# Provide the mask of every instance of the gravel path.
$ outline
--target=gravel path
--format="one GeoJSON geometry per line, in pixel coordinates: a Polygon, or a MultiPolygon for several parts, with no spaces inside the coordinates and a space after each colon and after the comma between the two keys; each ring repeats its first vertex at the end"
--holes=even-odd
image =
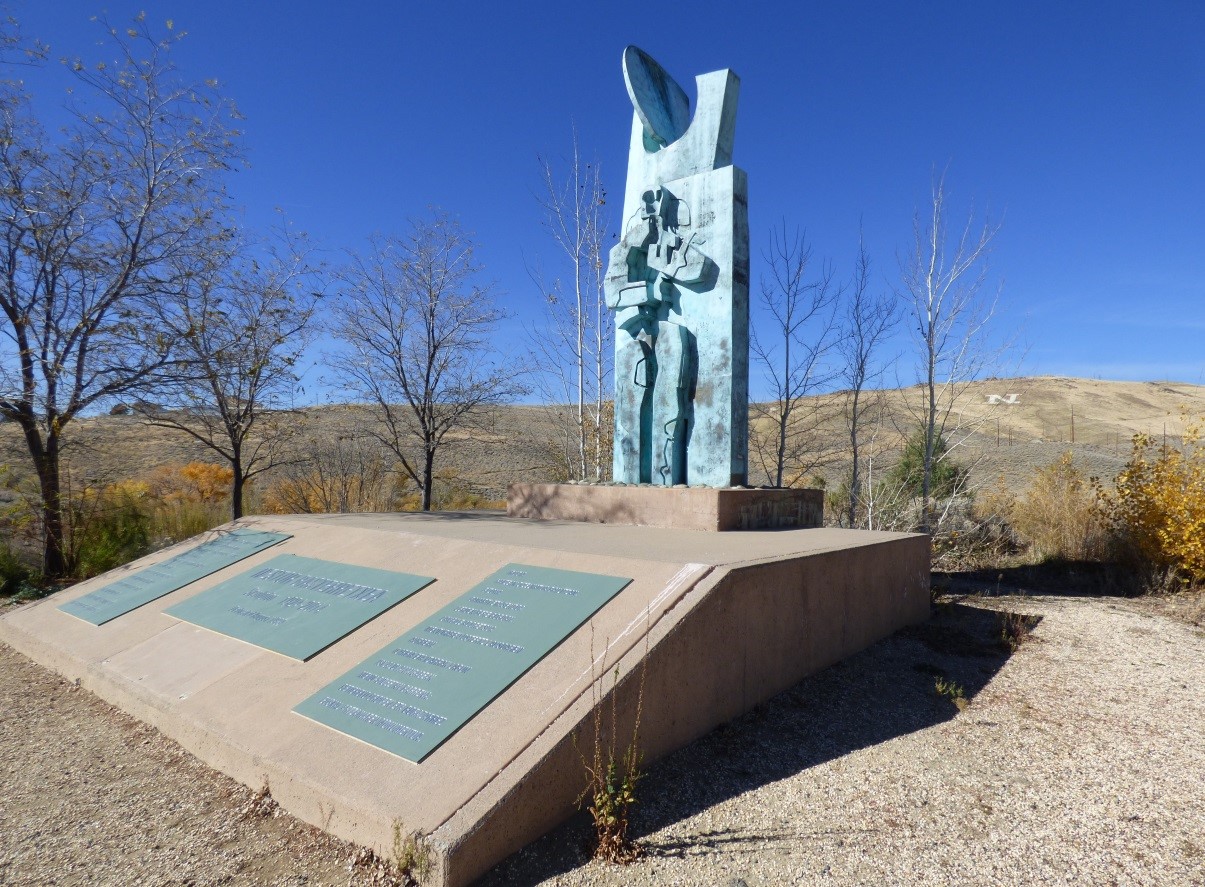
{"type": "MultiPolygon", "coordinates": [[[[578,818],[500,865],[485,884],[629,885],[934,884],[1205,885],[1205,630],[1170,615],[1155,601],[1046,596],[963,601],[939,607],[934,619],[823,672],[650,768],[634,826],[647,852],[642,860],[624,869],[586,860],[584,822],[578,818]],[[1000,647],[996,608],[1042,617],[1029,639],[1012,655],[1000,647]],[[938,677],[960,685],[970,703],[962,709],[934,691],[938,677]]],[[[285,816],[244,815],[253,794],[203,766],[155,732],[0,646],[0,882],[7,884],[341,884],[370,882],[368,871],[347,871],[351,848],[285,816]]]]}

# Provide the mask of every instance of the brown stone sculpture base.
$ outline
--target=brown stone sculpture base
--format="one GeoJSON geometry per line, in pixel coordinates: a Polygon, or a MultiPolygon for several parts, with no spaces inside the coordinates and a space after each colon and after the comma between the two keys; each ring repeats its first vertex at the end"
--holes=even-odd
{"type": "Polygon", "coordinates": [[[815,489],[724,488],[641,486],[602,484],[543,484],[518,483],[507,486],[507,517],[547,520],[566,520],[590,523],[630,525],[709,531],[784,529],[808,529],[822,526],[823,508],[823,491],[815,489]]]}

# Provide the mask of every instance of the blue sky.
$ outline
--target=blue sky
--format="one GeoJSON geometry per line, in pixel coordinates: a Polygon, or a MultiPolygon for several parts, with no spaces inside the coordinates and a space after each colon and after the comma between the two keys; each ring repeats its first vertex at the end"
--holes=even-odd
{"type": "MultiPolygon", "coordinates": [[[[631,112],[619,64],[623,47],[633,42],[651,53],[691,94],[694,74],[729,67],[742,78],[735,157],[749,175],[755,282],[767,231],[781,220],[807,230],[817,256],[830,257],[841,276],[849,272],[861,221],[880,287],[899,286],[898,253],[908,247],[913,212],[927,200],[932,170],[945,168],[956,219],[973,209],[1003,223],[991,260],[991,281],[1004,283],[997,334],[1018,332],[1026,351],[1020,373],[1205,383],[1205,2],[829,3],[458,3],[187,0],[133,3],[93,0],[13,0],[9,5],[28,33],[50,44],[53,55],[94,56],[99,30],[88,18],[104,9],[117,25],[144,9],[153,22],[170,18],[189,33],[176,58],[189,76],[218,78],[244,114],[249,167],[232,178],[231,191],[253,227],[272,224],[276,206],[333,251],[360,246],[371,232],[397,230],[431,204],[452,211],[477,235],[483,261],[515,317],[504,332],[515,339],[540,318],[541,302],[524,263],[554,264],[555,252],[540,228],[538,156],[564,157],[575,124],[584,151],[601,162],[618,226],[631,112]]],[[[62,73],[52,69],[29,76],[41,100],[55,101],[62,73]]]]}

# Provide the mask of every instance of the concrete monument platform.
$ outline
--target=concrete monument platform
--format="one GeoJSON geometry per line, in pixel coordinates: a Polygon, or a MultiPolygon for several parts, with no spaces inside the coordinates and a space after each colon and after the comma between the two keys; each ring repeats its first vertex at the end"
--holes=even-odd
{"type": "Polygon", "coordinates": [[[482,514],[386,514],[248,518],[222,529],[285,534],[288,538],[96,626],[59,607],[179,555],[203,541],[199,537],[0,618],[0,639],[168,734],[204,761],[252,787],[269,782],[273,796],[294,816],[389,854],[395,821],[426,835],[434,854],[433,884],[463,885],[569,816],[586,777],[572,736],[589,748],[595,702],[614,692],[621,732],[631,723],[642,673],[645,693],[640,736],[647,762],[662,756],[830,664],[928,615],[929,542],[926,536],[823,529],[726,533],[514,519],[482,514]],[[564,599],[594,614],[544,638],[552,647],[517,677],[492,675],[504,688],[451,731],[408,759],[376,742],[371,731],[383,726],[406,748],[409,714],[443,723],[436,685],[440,668],[469,669],[476,659],[455,663],[445,652],[475,644],[478,655],[509,656],[527,640],[501,640],[509,616],[542,610],[516,600],[546,601],[551,613],[564,599]],[[318,599],[349,612],[353,604],[381,601],[373,587],[378,570],[411,576],[393,604],[314,654],[286,655],[173,616],[185,602],[215,600],[209,591],[243,587],[242,612],[274,596],[266,582],[297,590],[255,617],[259,626],[294,607],[313,617],[318,599]],[[329,701],[359,726],[328,726],[311,715],[329,701]],[[389,685],[431,700],[409,704],[387,694],[389,685]],[[311,561],[347,567],[310,576],[303,565],[311,561]],[[340,691],[354,695],[355,705],[334,700],[340,691]],[[591,583],[599,587],[595,601],[584,601],[591,583]],[[387,672],[370,670],[374,657],[387,672]]]}
{"type": "Polygon", "coordinates": [[[803,529],[821,527],[823,520],[823,491],[818,489],[721,488],[614,484],[547,484],[515,483],[507,487],[507,515],[511,517],[645,526],[706,531],[777,529],[803,529]]]}

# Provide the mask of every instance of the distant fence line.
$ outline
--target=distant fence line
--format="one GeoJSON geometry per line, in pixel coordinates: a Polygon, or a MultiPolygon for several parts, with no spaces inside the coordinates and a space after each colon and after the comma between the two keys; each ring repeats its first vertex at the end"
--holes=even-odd
{"type": "Polygon", "coordinates": [[[1163,416],[1114,420],[1105,420],[1087,417],[1069,409],[1065,420],[1045,421],[1024,423],[1029,427],[1023,430],[1014,427],[1006,416],[990,418],[978,431],[981,436],[995,439],[995,445],[1001,447],[1037,441],[1057,442],[1108,447],[1123,451],[1129,451],[1135,434],[1144,434],[1157,445],[1179,449],[1183,449],[1183,423],[1163,416]],[[1035,423],[1040,428],[1036,435],[1031,429],[1035,423]]]}

